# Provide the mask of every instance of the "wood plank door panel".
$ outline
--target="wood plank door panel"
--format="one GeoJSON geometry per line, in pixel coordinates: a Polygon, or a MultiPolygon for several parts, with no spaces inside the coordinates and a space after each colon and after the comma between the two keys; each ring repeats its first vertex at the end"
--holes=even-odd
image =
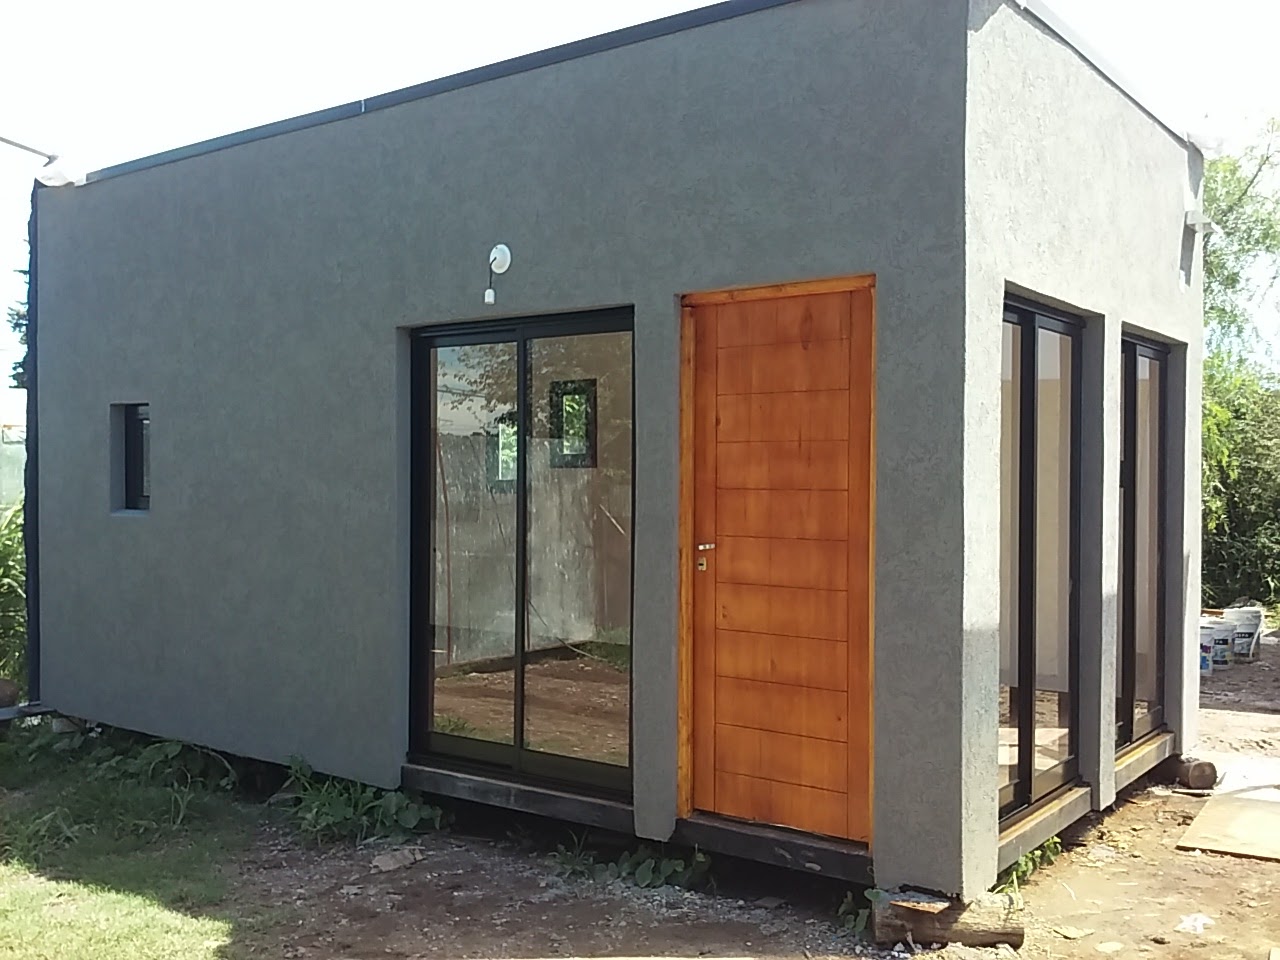
{"type": "Polygon", "coordinates": [[[858,278],[845,288],[805,294],[804,285],[752,295],[748,290],[685,299],[686,374],[693,382],[682,394],[688,427],[682,437],[692,466],[686,469],[685,575],[688,707],[684,719],[691,756],[682,768],[691,779],[691,807],[723,815],[870,842],[871,803],[871,604],[873,471],[873,291],[868,278],[858,278]]]}

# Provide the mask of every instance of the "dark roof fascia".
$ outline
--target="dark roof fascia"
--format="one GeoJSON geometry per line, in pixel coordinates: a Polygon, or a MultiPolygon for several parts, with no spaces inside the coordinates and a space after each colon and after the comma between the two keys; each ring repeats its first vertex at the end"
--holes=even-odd
{"type": "Polygon", "coordinates": [[[264,139],[345,119],[588,56],[663,37],[760,11],[793,3],[798,0],[728,0],[719,3],[524,55],[368,98],[233,133],[114,165],[89,173],[86,177],[87,183],[104,180],[264,139]]]}

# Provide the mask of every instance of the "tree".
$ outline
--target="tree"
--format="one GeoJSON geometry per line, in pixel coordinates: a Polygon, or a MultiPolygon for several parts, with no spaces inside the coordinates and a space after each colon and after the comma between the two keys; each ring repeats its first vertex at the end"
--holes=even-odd
{"type": "Polygon", "coordinates": [[[1271,602],[1280,599],[1280,377],[1258,357],[1261,344],[1253,318],[1280,278],[1280,124],[1270,123],[1259,144],[1236,156],[1221,157],[1207,164],[1205,183],[1205,211],[1220,229],[1205,241],[1205,316],[1207,352],[1204,371],[1202,489],[1204,503],[1203,582],[1206,600],[1226,604],[1243,595],[1271,602]]]}
{"type": "MultiPolygon", "coordinates": [[[[27,324],[29,295],[29,282],[28,285],[28,296],[19,305],[8,307],[7,312],[7,317],[10,327],[17,335],[20,343],[24,349],[22,359],[13,363],[10,377],[15,387],[25,389],[27,385],[26,367],[27,361],[27,324]]],[[[28,271],[24,270],[17,271],[23,278],[28,278],[28,271]]]]}

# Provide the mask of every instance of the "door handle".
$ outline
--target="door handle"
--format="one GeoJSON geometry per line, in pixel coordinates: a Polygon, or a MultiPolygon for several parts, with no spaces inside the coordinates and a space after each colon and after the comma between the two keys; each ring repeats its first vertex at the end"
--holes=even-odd
{"type": "MultiPolygon", "coordinates": [[[[708,568],[708,559],[704,556],[699,556],[696,565],[697,570],[705,572],[708,568]]],[[[705,543],[696,545],[697,551],[702,552],[714,550],[716,545],[713,543],[705,543]]]]}

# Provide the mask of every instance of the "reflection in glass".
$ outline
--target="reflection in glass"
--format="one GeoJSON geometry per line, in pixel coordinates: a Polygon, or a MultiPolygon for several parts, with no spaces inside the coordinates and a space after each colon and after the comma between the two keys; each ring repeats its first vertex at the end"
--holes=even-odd
{"type": "Polygon", "coordinates": [[[1001,404],[1002,419],[1000,468],[1001,472],[1000,568],[1001,580],[1000,633],[999,786],[1003,787],[1016,781],[1019,747],[1018,676],[1018,557],[1020,448],[1021,342],[1022,330],[1017,326],[1006,321],[1003,325],[1001,404]]]}
{"type": "Polygon", "coordinates": [[[1041,327],[1037,332],[1036,435],[1035,620],[1035,657],[1036,671],[1034,772],[1044,772],[1071,758],[1072,752],[1072,711],[1070,646],[1071,535],[1071,477],[1072,343],[1069,337],[1041,327]]]}
{"type": "Polygon", "coordinates": [[[1160,447],[1159,440],[1161,379],[1162,365],[1144,356],[1137,356],[1137,392],[1134,449],[1135,464],[1134,609],[1135,652],[1135,724],[1141,724],[1142,720],[1158,710],[1162,698],[1158,651],[1159,643],[1159,519],[1160,447]]]}
{"type": "Polygon", "coordinates": [[[528,584],[524,678],[525,746],[531,749],[625,766],[629,759],[632,490],[632,388],[631,333],[621,332],[536,339],[528,341],[528,423],[527,460],[528,584]]]}
{"type": "Polygon", "coordinates": [[[435,670],[432,728],[435,732],[505,743],[513,743],[516,604],[515,583],[516,490],[516,346],[513,342],[438,348],[432,351],[435,420],[434,443],[434,499],[431,528],[434,573],[431,622],[435,670]]]}

